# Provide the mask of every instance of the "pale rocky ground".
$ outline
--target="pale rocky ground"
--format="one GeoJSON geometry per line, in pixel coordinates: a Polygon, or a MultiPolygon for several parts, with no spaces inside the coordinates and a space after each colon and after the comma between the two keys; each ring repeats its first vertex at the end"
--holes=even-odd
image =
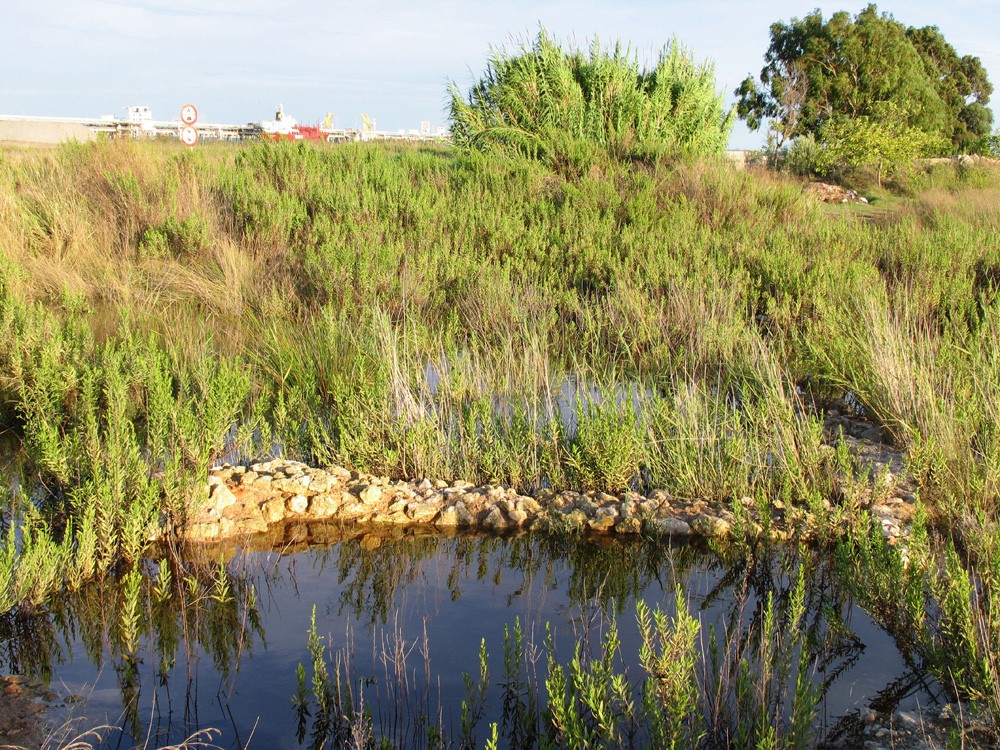
{"type": "Polygon", "coordinates": [[[0,679],[0,748],[40,748],[45,744],[44,721],[41,716],[48,706],[57,697],[38,681],[32,681],[18,675],[12,675],[0,679]]]}
{"type": "Polygon", "coordinates": [[[856,731],[836,741],[822,744],[822,748],[836,749],[859,748],[866,750],[946,750],[951,747],[976,748],[987,748],[996,746],[990,733],[977,726],[976,722],[963,715],[960,710],[945,706],[921,712],[913,711],[897,711],[888,716],[874,713],[861,717],[856,731]]]}

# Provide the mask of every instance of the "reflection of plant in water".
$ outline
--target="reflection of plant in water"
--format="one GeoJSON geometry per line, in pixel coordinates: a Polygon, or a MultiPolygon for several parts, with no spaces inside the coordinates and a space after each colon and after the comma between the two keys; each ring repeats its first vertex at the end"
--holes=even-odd
{"type": "Polygon", "coordinates": [[[582,539],[548,535],[526,536],[505,539],[486,537],[411,537],[385,540],[373,548],[357,540],[351,540],[315,553],[318,565],[326,566],[333,556],[342,590],[339,613],[349,612],[358,617],[370,617],[372,622],[387,623],[397,592],[420,576],[425,562],[444,555],[451,564],[446,580],[452,600],[462,597],[461,581],[472,578],[479,581],[492,580],[498,587],[506,574],[518,573],[523,580],[511,597],[528,590],[539,575],[548,585],[554,577],[557,566],[567,568],[570,574],[568,597],[574,605],[598,599],[605,603],[616,602],[620,608],[655,580],[668,589],[670,584],[660,579],[668,568],[673,579],[679,577],[695,563],[707,561],[704,547],[682,543],[672,546],[656,538],[638,542],[609,539],[582,539]]]}
{"type": "MultiPolygon", "coordinates": [[[[764,608],[764,627],[755,649],[747,648],[742,634],[736,634],[737,645],[725,644],[740,658],[736,681],[724,670],[713,675],[707,668],[719,653],[698,651],[699,624],[678,588],[673,615],[638,602],[636,612],[641,640],[639,653],[630,663],[622,652],[616,621],[608,614],[597,625],[605,633],[593,650],[578,641],[567,664],[559,660],[552,630],[548,627],[543,650],[547,658],[544,678],[535,669],[537,657],[534,645],[525,641],[518,620],[513,630],[505,628],[502,721],[490,723],[487,745],[495,747],[499,738],[516,748],[690,748],[706,742],[714,747],[765,748],[805,748],[812,744],[816,707],[823,690],[813,679],[811,656],[806,648],[797,648],[805,615],[805,571],[803,567],[792,591],[792,603],[785,618],[775,615],[773,597],[764,608]]],[[[418,673],[405,667],[405,657],[417,643],[407,643],[396,629],[390,643],[383,639],[380,658],[387,662],[402,656],[404,663],[385,675],[384,691],[366,702],[362,691],[367,679],[351,671],[349,648],[329,655],[315,630],[315,616],[307,640],[312,663],[312,692],[306,689],[306,669],[298,665],[299,690],[293,698],[299,717],[299,744],[304,742],[310,709],[315,704],[309,747],[341,747],[432,748],[451,744],[440,704],[433,712],[428,692],[412,694],[418,673]],[[349,744],[362,735],[366,744],[349,744]],[[331,678],[328,664],[335,664],[335,677],[331,678]],[[386,715],[384,701],[395,707],[386,715]],[[407,713],[400,722],[400,704],[407,713]],[[359,685],[357,697],[350,686],[359,685]]],[[[476,747],[476,728],[486,713],[489,684],[485,641],[480,648],[480,672],[478,682],[465,674],[466,697],[461,706],[461,724],[457,744],[463,748],[476,747]]],[[[429,685],[430,667],[425,660],[424,669],[429,685]]]]}
{"type": "Polygon", "coordinates": [[[415,580],[420,571],[422,562],[433,557],[443,540],[431,537],[385,541],[375,549],[370,549],[356,540],[319,552],[319,561],[325,566],[328,556],[335,554],[338,582],[344,584],[340,599],[341,609],[356,613],[370,613],[373,621],[385,622],[388,616],[390,603],[397,589],[415,580]]]}
{"type": "MultiPolygon", "coordinates": [[[[418,682],[432,683],[426,657],[423,676],[399,666],[418,645],[426,655],[427,641],[406,641],[395,622],[376,648],[376,661],[394,665],[364,699],[359,690],[361,673],[351,669],[350,645],[317,661],[321,650],[314,632],[308,639],[315,683],[334,683],[340,730],[316,718],[312,725],[313,747],[323,746],[351,726],[367,726],[371,747],[431,747],[440,742],[465,748],[503,743],[511,747],[690,747],[805,748],[815,741],[817,707],[828,689],[862,647],[844,620],[851,603],[833,575],[833,567],[823,554],[788,548],[745,549],[734,559],[713,558],[723,572],[701,601],[700,610],[720,621],[706,628],[679,589],[682,571],[698,559],[695,548],[625,547],[634,560],[627,575],[616,578],[613,569],[624,567],[614,544],[595,547],[579,542],[564,549],[548,540],[513,539],[494,549],[485,568],[476,564],[492,542],[464,540],[464,575],[486,579],[514,564],[531,576],[569,558],[576,573],[569,573],[571,597],[593,590],[601,599],[573,601],[588,617],[574,618],[571,654],[557,650],[558,634],[550,626],[541,645],[523,632],[520,617],[505,628],[500,693],[491,695],[486,642],[481,645],[479,679],[466,675],[459,725],[451,732],[443,705],[433,706],[428,690],[416,688],[418,682]],[[607,597],[609,591],[624,593],[627,601],[635,601],[639,640],[638,653],[625,653],[617,629],[623,606],[607,597]],[[650,606],[635,595],[660,578],[676,594],[672,609],[650,606]],[[571,585],[578,571],[585,570],[584,580],[604,581],[604,586],[571,585]],[[329,677],[329,663],[336,664],[336,678],[329,677]]],[[[311,703],[321,704],[305,690],[306,672],[301,668],[296,702],[304,738],[311,703]]],[[[400,543],[391,554],[404,555],[405,545],[400,543]]]]}
{"type": "Polygon", "coordinates": [[[51,680],[53,665],[61,661],[64,656],[58,642],[58,636],[54,620],[48,613],[30,609],[14,609],[0,616],[0,662],[5,673],[33,675],[47,683],[51,680]]]}
{"type": "Polygon", "coordinates": [[[144,736],[139,700],[143,684],[143,641],[155,656],[157,682],[164,687],[180,653],[189,671],[187,685],[191,689],[190,670],[195,667],[191,660],[196,644],[211,656],[214,669],[226,680],[242,656],[263,633],[253,584],[244,574],[236,575],[222,565],[185,564],[172,557],[164,558],[155,566],[140,561],[131,566],[117,582],[101,580],[55,599],[48,610],[15,609],[0,617],[0,640],[4,647],[3,662],[6,671],[31,675],[49,682],[53,665],[64,658],[58,644],[61,640],[68,643],[79,637],[91,662],[100,669],[105,658],[105,646],[110,644],[112,665],[117,675],[123,710],[122,725],[134,739],[144,736]]]}
{"type": "Polygon", "coordinates": [[[931,534],[925,509],[919,506],[905,551],[887,543],[877,520],[873,518],[868,534],[859,534],[841,544],[836,558],[846,580],[853,581],[852,594],[893,637],[905,659],[933,675],[951,698],[969,702],[972,713],[979,711],[994,720],[989,733],[996,742],[995,716],[1000,716],[1000,659],[997,655],[997,644],[1000,639],[1000,533],[980,520],[970,523],[963,533],[972,541],[962,552],[949,534],[931,534]]]}

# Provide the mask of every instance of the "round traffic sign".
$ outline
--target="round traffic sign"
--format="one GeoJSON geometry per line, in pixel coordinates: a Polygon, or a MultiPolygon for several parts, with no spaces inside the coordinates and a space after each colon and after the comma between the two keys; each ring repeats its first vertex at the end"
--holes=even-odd
{"type": "Polygon", "coordinates": [[[198,113],[197,109],[194,105],[189,103],[184,105],[181,109],[181,121],[187,125],[192,125],[198,120],[198,113]]]}
{"type": "Polygon", "coordinates": [[[198,132],[194,127],[187,125],[181,129],[180,138],[185,145],[190,147],[195,145],[198,140],[198,132]]]}

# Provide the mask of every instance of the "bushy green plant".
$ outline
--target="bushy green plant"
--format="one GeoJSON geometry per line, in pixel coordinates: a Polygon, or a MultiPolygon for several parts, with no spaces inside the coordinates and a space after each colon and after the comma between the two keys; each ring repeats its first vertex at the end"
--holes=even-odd
{"type": "Polygon", "coordinates": [[[823,177],[828,174],[835,161],[835,156],[829,147],[817,141],[810,132],[794,139],[784,152],[781,161],[781,166],[793,174],[805,177],[823,177]]]}
{"type": "Polygon", "coordinates": [[[503,153],[513,153],[556,160],[563,157],[580,158],[580,141],[594,143],[616,158],[645,157],[661,153],[703,156],[720,153],[727,142],[733,116],[724,110],[721,96],[715,89],[713,66],[699,63],[675,40],[664,48],[653,70],[641,70],[634,54],[619,42],[609,53],[595,38],[587,52],[566,50],[542,29],[531,43],[524,42],[515,53],[500,49],[493,51],[483,78],[473,86],[467,101],[454,83],[450,92],[453,142],[462,148],[503,153]]]}
{"type": "Polygon", "coordinates": [[[902,109],[886,104],[878,108],[878,115],[834,119],[822,129],[822,137],[829,150],[832,161],[853,168],[874,168],[879,187],[893,173],[911,166],[918,157],[939,155],[947,145],[942,137],[915,127],[905,125],[902,109]]]}

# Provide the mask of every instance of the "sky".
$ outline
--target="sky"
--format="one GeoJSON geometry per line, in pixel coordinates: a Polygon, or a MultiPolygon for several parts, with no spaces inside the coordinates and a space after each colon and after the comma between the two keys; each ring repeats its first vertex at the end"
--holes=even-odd
{"type": "MultiPolygon", "coordinates": [[[[819,6],[826,18],[839,9],[858,13],[868,2],[841,1],[828,6],[814,0],[766,2],[747,0],[541,0],[529,1],[441,0],[353,0],[36,0],[6,5],[0,30],[0,114],[91,117],[109,114],[123,116],[126,105],[148,105],[157,120],[175,120],[186,101],[198,106],[201,122],[244,123],[273,117],[277,104],[302,123],[318,123],[331,111],[337,127],[359,127],[363,111],[375,119],[380,130],[415,129],[424,121],[446,126],[447,86],[452,80],[465,92],[484,70],[491,48],[512,48],[544,26],[557,40],[584,45],[595,36],[608,45],[618,39],[631,44],[642,62],[651,66],[661,48],[675,37],[699,59],[715,61],[717,83],[729,102],[742,79],[761,70],[771,22],[801,18],[819,6]]],[[[908,26],[936,25],[960,55],[979,55],[1000,95],[1000,0],[914,0],[882,3],[877,7],[908,26]]],[[[751,133],[738,122],[730,140],[730,148],[758,148],[764,134],[751,133]]]]}

